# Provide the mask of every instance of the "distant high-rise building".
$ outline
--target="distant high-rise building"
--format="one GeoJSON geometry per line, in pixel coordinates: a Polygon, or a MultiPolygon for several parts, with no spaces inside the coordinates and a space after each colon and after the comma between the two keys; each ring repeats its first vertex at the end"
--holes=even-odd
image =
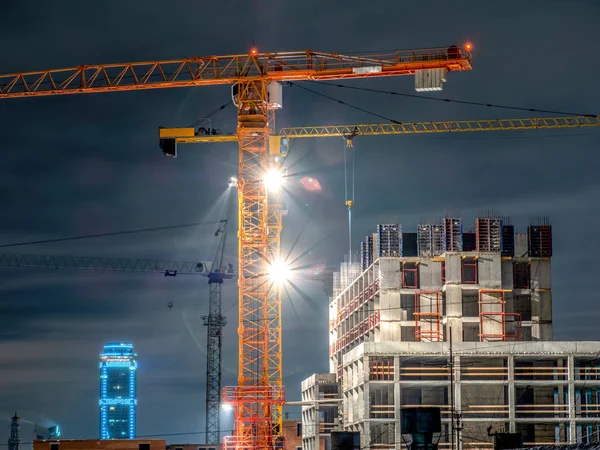
{"type": "Polygon", "coordinates": [[[15,411],[15,415],[11,419],[10,436],[8,440],[8,450],[21,450],[20,426],[20,419],[15,411]]]}
{"type": "Polygon", "coordinates": [[[107,343],[104,347],[104,351],[100,356],[100,439],[135,439],[135,433],[137,400],[136,395],[136,371],[137,367],[136,356],[132,344],[122,343],[107,343]]]}

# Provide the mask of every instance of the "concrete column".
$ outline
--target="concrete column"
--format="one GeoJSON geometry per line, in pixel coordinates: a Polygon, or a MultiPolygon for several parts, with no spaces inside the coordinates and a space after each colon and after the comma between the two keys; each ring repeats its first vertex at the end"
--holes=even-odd
{"type": "Polygon", "coordinates": [[[515,400],[516,402],[514,379],[515,381],[515,363],[513,355],[508,355],[508,393],[509,415],[509,433],[516,433],[516,424],[515,420],[516,416],[516,409],[515,400]]]}
{"type": "Polygon", "coordinates": [[[394,359],[394,399],[395,421],[396,425],[395,430],[395,450],[401,450],[402,443],[401,430],[401,400],[400,371],[400,357],[396,356],[394,359]]]}
{"type": "Polygon", "coordinates": [[[574,420],[576,417],[575,390],[575,377],[574,356],[569,354],[567,361],[568,365],[568,406],[569,434],[570,442],[572,443],[576,442],[576,423],[574,420]]]}
{"type": "Polygon", "coordinates": [[[462,303],[462,290],[460,286],[456,285],[446,285],[446,330],[452,329],[452,339],[454,343],[463,342],[462,303]]]}

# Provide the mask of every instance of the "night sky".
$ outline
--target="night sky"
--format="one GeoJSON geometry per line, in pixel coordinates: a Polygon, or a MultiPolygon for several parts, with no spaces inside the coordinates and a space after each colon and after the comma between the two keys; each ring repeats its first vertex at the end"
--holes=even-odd
{"type": "MultiPolygon", "coordinates": [[[[347,53],[458,45],[468,40],[474,43],[474,71],[449,74],[444,91],[430,96],[578,113],[599,113],[600,93],[598,88],[600,4],[597,0],[438,1],[416,2],[384,1],[181,1],[26,2],[3,0],[0,21],[0,73],[90,64],[166,59],[247,52],[254,43],[261,51],[311,50],[347,53]]],[[[212,144],[181,147],[178,160],[165,159],[158,146],[157,126],[185,126],[230,100],[230,88],[221,86],[117,93],[0,100],[1,151],[0,178],[0,244],[217,220],[228,177],[236,172],[236,144],[212,144]]],[[[10,416],[17,410],[23,419],[47,425],[59,423],[66,438],[98,437],[98,355],[105,341],[132,341],[139,356],[138,436],[204,432],[205,329],[200,318],[207,312],[208,287],[204,279],[142,274],[95,273],[36,269],[0,269],[0,445],[6,442],[10,416]]],[[[555,339],[598,340],[597,268],[600,182],[598,175],[600,128],[582,130],[357,138],[353,245],[356,249],[362,237],[383,217],[395,217],[411,232],[422,217],[442,216],[446,211],[459,211],[469,229],[477,212],[490,209],[511,217],[518,231],[525,231],[529,216],[550,216],[554,237],[553,275],[555,339]]],[[[284,252],[299,238],[294,254],[305,252],[300,264],[334,266],[348,253],[342,139],[313,139],[295,143],[290,156],[290,213],[285,219],[284,252]],[[323,189],[307,192],[298,181],[305,176],[316,177],[323,189]]],[[[318,281],[299,280],[284,303],[284,379],[289,399],[299,399],[300,381],[314,372],[327,371],[327,300],[318,281]]],[[[198,227],[116,237],[2,249],[25,253],[167,259],[181,261],[207,260],[215,248],[213,223],[198,227]]],[[[312,89],[399,121],[526,117],[531,113],[404,98],[303,83],[312,89]]],[[[380,119],[293,87],[284,89],[284,108],[278,116],[278,126],[378,123],[380,119]]],[[[236,286],[232,282],[224,288],[224,312],[229,320],[224,339],[224,386],[237,383],[236,286]]],[[[412,76],[347,82],[354,86],[414,93],[412,76]]],[[[226,132],[235,130],[235,110],[230,107],[214,117],[213,126],[226,132]]],[[[203,442],[203,434],[169,436],[170,442],[203,442]]],[[[236,262],[234,232],[227,248],[228,260],[236,262]]]]}

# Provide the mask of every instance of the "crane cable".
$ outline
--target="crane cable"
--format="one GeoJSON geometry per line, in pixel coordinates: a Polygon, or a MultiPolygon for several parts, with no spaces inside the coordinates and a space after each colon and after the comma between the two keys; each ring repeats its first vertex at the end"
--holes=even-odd
{"type": "MultiPolygon", "coordinates": [[[[204,122],[204,121],[209,119],[217,113],[221,111],[229,106],[234,102],[230,101],[226,103],[215,109],[204,116],[203,117],[199,117],[196,121],[189,125],[189,128],[194,128],[204,122]]],[[[208,127],[212,128],[212,125],[208,127]]]]}
{"type": "MultiPolygon", "coordinates": [[[[333,87],[359,91],[405,97],[410,98],[440,102],[462,104],[472,106],[479,106],[497,109],[502,109],[560,115],[567,116],[580,116],[593,118],[597,118],[598,114],[593,114],[577,112],[569,112],[554,110],[548,110],[535,108],[514,106],[514,105],[495,104],[482,102],[468,101],[442,97],[434,97],[423,95],[391,91],[355,86],[311,80],[310,83],[333,87]]],[[[325,94],[314,92],[315,93],[327,97],[325,94]]],[[[296,86],[309,90],[303,86],[297,85],[296,86]]],[[[331,100],[337,100],[333,98],[331,100]]]]}
{"type": "Polygon", "coordinates": [[[348,233],[349,243],[349,263],[352,264],[352,207],[354,206],[355,190],[355,157],[351,139],[345,139],[345,143],[343,151],[344,153],[344,165],[345,197],[346,199],[345,204],[348,209],[348,227],[349,235],[348,233]],[[351,157],[351,172],[350,183],[348,180],[348,152],[352,152],[351,157]],[[349,190],[352,192],[349,197],[349,190]],[[349,184],[351,185],[349,189],[349,184]]]}

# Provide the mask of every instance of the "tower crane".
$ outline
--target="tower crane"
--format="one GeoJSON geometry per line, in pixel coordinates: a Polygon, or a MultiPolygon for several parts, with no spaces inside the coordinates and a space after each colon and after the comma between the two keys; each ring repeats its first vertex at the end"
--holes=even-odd
{"type": "MultiPolygon", "coordinates": [[[[234,277],[233,263],[224,263],[224,254],[229,220],[228,213],[231,194],[230,190],[223,210],[225,217],[220,220],[214,236],[219,238],[213,261],[183,262],[137,259],[68,256],[64,255],[49,255],[10,253],[0,253],[0,267],[16,267],[70,269],[96,271],[152,273],[164,274],[165,277],[174,277],[178,275],[199,275],[207,278],[209,286],[209,315],[201,317],[207,329],[206,404],[205,418],[206,422],[206,444],[215,444],[219,442],[221,391],[222,330],[226,323],[226,317],[222,315],[222,296],[221,288],[223,281],[234,277]]],[[[169,311],[174,307],[173,302],[168,302],[169,311]]]]}
{"type": "Polygon", "coordinates": [[[280,170],[281,148],[269,139],[274,128],[275,110],[281,108],[281,82],[303,80],[332,80],[414,75],[416,90],[440,90],[448,72],[472,70],[472,56],[468,44],[464,49],[454,46],[441,48],[347,55],[309,51],[262,53],[253,48],[248,54],[237,55],[196,57],[176,60],[118,64],[86,65],[62,69],[15,73],[0,76],[0,98],[12,98],[179,87],[214,85],[231,85],[238,118],[237,135],[239,146],[238,192],[239,250],[239,363],[238,386],[223,389],[224,400],[234,406],[234,432],[225,441],[226,446],[247,449],[271,449],[275,444],[274,437],[281,435],[282,409],[285,398],[282,382],[281,356],[281,292],[279,287],[267,282],[269,273],[280,272],[280,242],[282,208],[280,194],[266,191],[264,175],[280,170]]]}

